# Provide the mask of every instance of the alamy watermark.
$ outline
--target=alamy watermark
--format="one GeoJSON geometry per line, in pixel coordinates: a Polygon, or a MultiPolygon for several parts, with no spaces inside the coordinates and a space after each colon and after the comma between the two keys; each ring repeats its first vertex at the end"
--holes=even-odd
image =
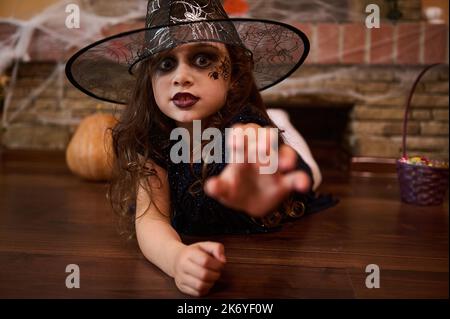
{"type": "Polygon", "coordinates": [[[365,283],[366,287],[370,289],[376,288],[380,288],[380,269],[378,265],[374,264],[370,264],[366,266],[365,271],[366,273],[370,273],[366,278],[365,283]]]}
{"type": "Polygon", "coordinates": [[[78,265],[76,264],[70,264],[66,266],[65,272],[70,274],[66,277],[65,284],[68,289],[76,288],[80,288],[80,269],[78,265]]]}
{"type": "Polygon", "coordinates": [[[170,151],[170,158],[173,163],[201,163],[203,158],[204,163],[221,163],[225,161],[227,163],[259,163],[259,174],[274,174],[278,168],[278,128],[263,128],[261,127],[256,129],[247,127],[245,129],[241,127],[225,128],[225,141],[223,141],[223,136],[221,131],[217,128],[208,128],[201,132],[201,120],[193,120],[192,140],[189,132],[186,128],[178,127],[172,130],[170,136],[170,140],[179,141],[173,145],[170,151]],[[210,141],[202,149],[201,146],[202,141],[210,141]],[[225,159],[223,156],[223,142],[225,142],[225,159]],[[191,150],[191,139],[192,141],[192,153],[191,150]]]}
{"type": "Polygon", "coordinates": [[[78,5],[74,4],[68,4],[65,9],[65,13],[69,13],[66,18],[65,23],[66,27],[70,29],[79,28],[80,28],[80,9],[78,5]]]}
{"type": "Polygon", "coordinates": [[[365,22],[366,28],[370,29],[375,28],[380,28],[380,9],[378,5],[374,4],[368,4],[366,7],[365,12],[370,14],[366,17],[365,22]]]}

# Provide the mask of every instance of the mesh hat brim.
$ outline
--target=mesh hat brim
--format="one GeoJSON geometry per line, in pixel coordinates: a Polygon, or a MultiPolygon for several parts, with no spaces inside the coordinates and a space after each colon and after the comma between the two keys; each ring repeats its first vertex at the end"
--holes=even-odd
{"type": "Polygon", "coordinates": [[[118,34],[93,43],[74,54],[68,61],[66,65],[66,74],[71,83],[83,92],[97,99],[118,104],[127,104],[136,81],[133,71],[137,63],[159,52],[173,48],[185,43],[198,42],[221,42],[227,44],[243,46],[252,53],[254,64],[254,75],[257,87],[262,91],[280,82],[293,73],[305,60],[309,52],[309,42],[305,34],[293,26],[275,21],[235,18],[233,19],[204,21],[181,23],[174,25],[139,29],[118,34]],[[232,37],[227,38],[223,28],[224,24],[232,24],[240,39],[238,44],[232,37]],[[158,32],[158,42],[149,40],[149,33],[153,36],[158,32]]]}

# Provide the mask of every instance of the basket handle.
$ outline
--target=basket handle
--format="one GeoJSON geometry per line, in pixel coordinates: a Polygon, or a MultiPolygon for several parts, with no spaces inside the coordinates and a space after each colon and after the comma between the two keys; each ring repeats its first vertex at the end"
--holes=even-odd
{"type": "Polygon", "coordinates": [[[443,63],[437,63],[429,65],[423,69],[417,77],[409,93],[406,103],[404,116],[403,125],[403,138],[402,143],[403,157],[406,157],[406,146],[407,126],[408,116],[412,97],[417,85],[422,77],[427,71],[435,66],[440,65],[443,63]]]}

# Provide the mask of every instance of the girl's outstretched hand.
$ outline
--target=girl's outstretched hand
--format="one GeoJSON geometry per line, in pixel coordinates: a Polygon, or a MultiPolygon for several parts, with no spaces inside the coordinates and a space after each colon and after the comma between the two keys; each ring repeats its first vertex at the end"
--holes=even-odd
{"type": "Polygon", "coordinates": [[[310,189],[312,181],[306,172],[299,170],[295,171],[297,156],[296,151],[291,147],[285,144],[280,146],[277,150],[273,142],[278,136],[261,130],[269,130],[254,124],[242,124],[238,127],[253,129],[260,133],[266,133],[268,138],[264,140],[256,138],[255,140],[241,145],[233,139],[227,139],[228,147],[232,147],[239,152],[243,151],[246,159],[249,153],[261,150],[266,152],[266,154],[276,154],[278,151],[278,167],[273,174],[261,174],[260,168],[268,163],[262,163],[257,155],[256,158],[256,163],[247,163],[247,160],[243,163],[229,163],[219,175],[210,178],[206,181],[204,190],[207,194],[220,202],[224,205],[234,209],[244,211],[249,215],[253,217],[262,217],[273,210],[293,191],[306,192],[310,189]]]}
{"type": "Polygon", "coordinates": [[[214,284],[219,278],[226,261],[223,244],[215,242],[199,242],[182,248],[175,261],[174,278],[178,289],[184,293],[194,296],[202,296],[208,293],[214,284]]]}

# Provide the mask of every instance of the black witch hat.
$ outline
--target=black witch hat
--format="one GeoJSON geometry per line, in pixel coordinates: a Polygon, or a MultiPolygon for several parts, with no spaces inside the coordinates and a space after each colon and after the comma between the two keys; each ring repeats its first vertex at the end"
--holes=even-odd
{"type": "Polygon", "coordinates": [[[254,64],[254,77],[259,90],[264,90],[280,82],[293,73],[304,61],[309,51],[309,42],[304,33],[290,25],[274,21],[228,17],[219,0],[148,0],[145,28],[122,33],[98,41],[80,50],[70,58],[66,65],[66,75],[73,85],[90,96],[105,101],[122,104],[127,103],[136,81],[135,70],[139,62],[157,53],[174,48],[182,44],[194,42],[218,42],[243,48],[252,56],[254,64]]]}

